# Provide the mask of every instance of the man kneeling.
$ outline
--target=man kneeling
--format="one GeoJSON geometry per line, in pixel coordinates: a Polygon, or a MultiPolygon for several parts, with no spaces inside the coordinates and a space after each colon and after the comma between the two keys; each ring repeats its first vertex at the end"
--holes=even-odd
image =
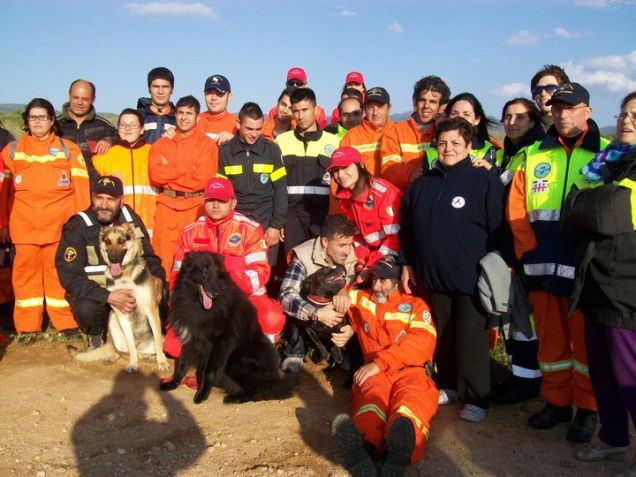
{"type": "Polygon", "coordinates": [[[402,476],[407,465],[415,463],[423,456],[428,441],[430,421],[438,408],[438,392],[426,368],[432,362],[436,339],[436,333],[428,306],[422,299],[404,293],[398,289],[400,267],[392,256],[385,256],[372,269],[372,290],[353,290],[349,331],[332,339],[341,347],[356,333],[363,352],[365,364],[354,373],[352,417],[343,413],[334,419],[332,431],[347,467],[355,475],[376,475],[373,460],[384,459],[381,475],[402,476]]]}

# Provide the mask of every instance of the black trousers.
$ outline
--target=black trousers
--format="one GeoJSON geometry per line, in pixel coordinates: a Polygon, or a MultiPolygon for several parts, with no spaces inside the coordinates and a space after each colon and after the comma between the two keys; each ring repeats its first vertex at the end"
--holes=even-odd
{"type": "Polygon", "coordinates": [[[488,407],[490,388],[490,357],[487,326],[487,317],[476,297],[465,295],[455,295],[431,292],[432,313],[437,329],[437,346],[435,356],[437,368],[436,381],[439,389],[449,388],[457,390],[462,401],[484,408],[488,407]]]}
{"type": "Polygon", "coordinates": [[[285,229],[285,240],[284,245],[286,254],[294,247],[312,238],[319,236],[321,227],[327,215],[328,209],[328,203],[325,209],[317,207],[315,210],[306,210],[303,208],[289,208],[287,218],[285,229]]]}
{"type": "Polygon", "coordinates": [[[111,309],[109,304],[102,304],[90,299],[71,299],[69,302],[71,307],[71,311],[82,330],[89,335],[102,335],[106,330],[108,323],[108,319],[111,309]]]}

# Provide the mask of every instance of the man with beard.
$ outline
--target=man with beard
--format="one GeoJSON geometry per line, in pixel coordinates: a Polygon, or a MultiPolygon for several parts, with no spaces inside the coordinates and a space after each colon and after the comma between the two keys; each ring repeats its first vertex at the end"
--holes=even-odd
{"type": "Polygon", "coordinates": [[[160,258],[154,254],[146,228],[141,219],[133,210],[122,204],[123,186],[119,178],[112,176],[101,176],[96,180],[91,196],[91,207],[72,216],[63,227],[62,235],[56,255],[56,268],[62,285],[66,291],[66,299],[70,304],[72,313],[82,330],[88,334],[90,350],[104,345],[104,333],[107,327],[111,307],[115,307],[125,313],[131,313],[136,307],[135,298],[131,290],[121,289],[110,292],[105,288],[106,280],[104,273],[107,267],[99,250],[99,235],[101,227],[126,223],[131,223],[135,228],[135,235],[143,240],[143,257],[155,280],[157,296],[161,297],[165,275],[160,258]]]}

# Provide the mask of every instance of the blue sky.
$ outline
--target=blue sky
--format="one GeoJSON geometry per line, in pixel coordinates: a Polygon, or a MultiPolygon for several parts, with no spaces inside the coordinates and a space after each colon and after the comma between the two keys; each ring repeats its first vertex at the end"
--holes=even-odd
{"type": "Polygon", "coordinates": [[[51,100],[58,109],[65,102],[70,82],[77,78],[91,79],[97,86],[97,110],[116,113],[136,103],[138,97],[147,95],[146,74],[154,66],[168,66],[176,76],[174,99],[192,93],[201,100],[204,80],[214,73],[224,74],[231,81],[233,96],[229,109],[236,112],[245,101],[256,101],[264,108],[271,107],[283,87],[288,67],[304,66],[320,103],[330,112],[337,103],[346,72],[356,69],[364,74],[367,86],[384,86],[392,97],[393,113],[411,111],[412,84],[423,75],[436,74],[447,80],[453,94],[469,90],[481,100],[488,115],[499,117],[503,103],[514,96],[529,94],[529,79],[543,64],[552,63],[565,67],[572,80],[580,82],[590,89],[594,116],[601,126],[613,125],[621,97],[636,89],[636,0],[445,1],[441,2],[407,1],[267,1],[217,0],[145,1],[0,0],[0,16],[3,26],[0,41],[3,63],[0,75],[0,103],[25,103],[37,95],[51,100]]]}

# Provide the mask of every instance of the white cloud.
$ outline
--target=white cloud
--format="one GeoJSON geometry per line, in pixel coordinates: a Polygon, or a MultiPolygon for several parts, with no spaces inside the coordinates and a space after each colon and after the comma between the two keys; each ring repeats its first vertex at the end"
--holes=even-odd
{"type": "Polygon", "coordinates": [[[511,83],[505,84],[496,89],[492,89],[488,92],[493,96],[500,97],[509,99],[510,98],[521,96],[528,96],[529,91],[528,90],[529,88],[527,84],[523,83],[515,82],[517,83],[511,83]]]}
{"type": "Polygon", "coordinates": [[[622,94],[636,90],[636,55],[636,49],[626,55],[610,55],[603,57],[595,57],[586,59],[576,62],[570,61],[565,63],[563,66],[571,79],[582,84],[586,87],[591,88],[596,87],[604,89],[615,94],[622,94]]]}
{"type": "Polygon", "coordinates": [[[538,40],[538,37],[532,34],[528,30],[523,29],[510,36],[507,41],[508,44],[514,46],[527,46],[536,44],[538,40]]]}
{"type": "Polygon", "coordinates": [[[577,32],[571,32],[566,29],[562,27],[555,27],[551,35],[552,36],[564,39],[571,39],[578,38],[582,37],[582,34],[577,32]]]}
{"type": "Polygon", "coordinates": [[[584,7],[593,8],[597,8],[597,9],[609,7],[610,5],[610,1],[608,0],[575,0],[574,3],[575,5],[584,7]]]}
{"type": "Polygon", "coordinates": [[[339,15],[343,17],[357,17],[359,16],[357,12],[347,8],[343,6],[344,7],[340,7],[340,10],[339,15]]]}
{"type": "Polygon", "coordinates": [[[214,19],[218,17],[217,12],[212,8],[201,3],[192,3],[170,2],[164,3],[156,2],[142,4],[138,3],[132,3],[124,5],[124,8],[134,15],[163,15],[176,16],[180,15],[195,16],[202,16],[214,19]]]}
{"type": "Polygon", "coordinates": [[[393,33],[400,34],[404,32],[404,30],[401,24],[395,21],[385,27],[385,30],[393,33]]]}

